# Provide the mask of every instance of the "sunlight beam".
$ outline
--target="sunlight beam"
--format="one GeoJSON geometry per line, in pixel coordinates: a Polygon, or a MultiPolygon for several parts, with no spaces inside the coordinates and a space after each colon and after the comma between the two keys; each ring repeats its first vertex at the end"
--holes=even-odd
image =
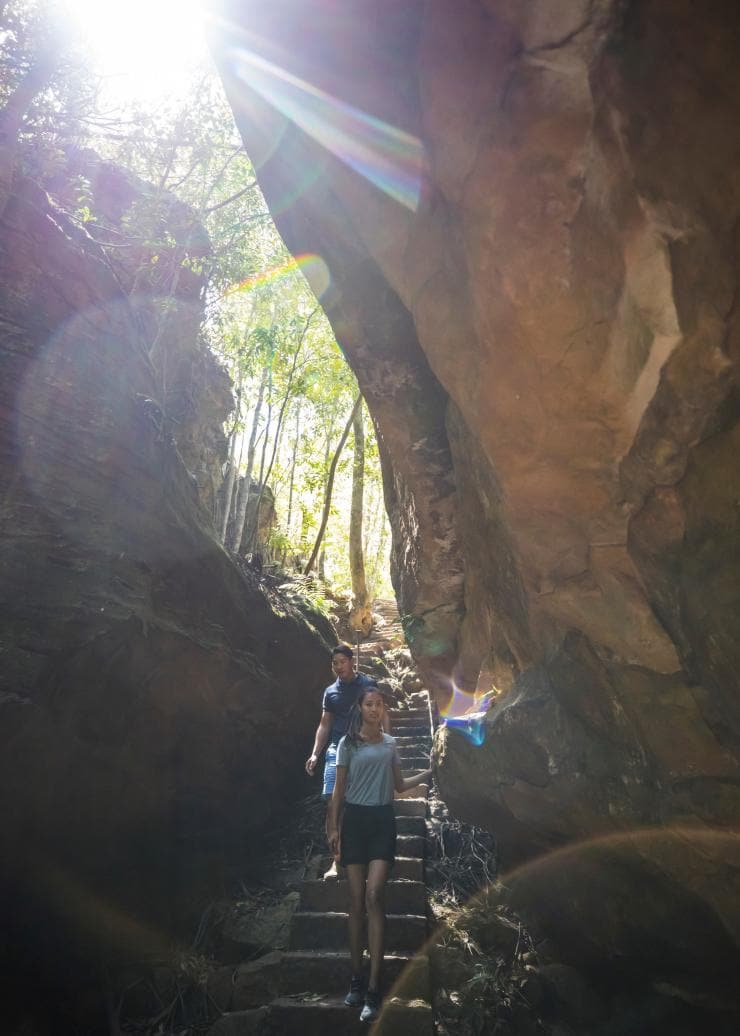
{"type": "Polygon", "coordinates": [[[118,101],[156,101],[167,95],[184,94],[188,76],[195,66],[209,59],[203,27],[202,0],[128,0],[124,5],[98,0],[61,0],[61,7],[65,10],[87,48],[96,71],[104,78],[107,91],[118,101]]]}
{"type": "Polygon", "coordinates": [[[237,80],[255,92],[273,107],[340,160],[390,197],[413,212],[418,208],[421,198],[426,160],[423,145],[419,138],[365,112],[299,78],[242,46],[232,46],[227,54],[231,69],[237,80]]]}

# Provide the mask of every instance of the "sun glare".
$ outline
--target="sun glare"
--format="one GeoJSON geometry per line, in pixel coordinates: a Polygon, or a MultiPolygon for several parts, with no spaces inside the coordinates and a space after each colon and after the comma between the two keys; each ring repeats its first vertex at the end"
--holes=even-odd
{"type": "Polygon", "coordinates": [[[90,56],[96,70],[103,78],[106,92],[117,101],[145,101],[183,93],[191,70],[206,59],[207,51],[203,29],[202,0],[128,0],[121,4],[103,0],[62,0],[74,24],[74,28],[90,50],[90,56]]]}

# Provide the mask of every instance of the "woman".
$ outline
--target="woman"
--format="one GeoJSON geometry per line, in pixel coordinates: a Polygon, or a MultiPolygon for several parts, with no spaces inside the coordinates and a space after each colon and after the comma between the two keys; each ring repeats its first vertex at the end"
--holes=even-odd
{"type": "Polygon", "coordinates": [[[385,707],[382,695],[377,689],[367,688],[360,693],[351,713],[346,735],[339,741],[337,752],[336,781],[327,818],[327,835],[332,853],[346,870],[350,896],[349,929],[352,975],[351,986],[344,1003],[356,1007],[365,1000],[360,1020],[371,1023],[380,1012],[380,972],[383,956],[385,918],[384,905],[384,887],[395,858],[396,833],[394,803],[394,791],[405,791],[429,780],[432,770],[426,770],[409,778],[403,779],[394,738],[382,730],[385,707]],[[363,924],[367,912],[370,973],[366,992],[363,998],[362,962],[363,952],[363,924]]]}

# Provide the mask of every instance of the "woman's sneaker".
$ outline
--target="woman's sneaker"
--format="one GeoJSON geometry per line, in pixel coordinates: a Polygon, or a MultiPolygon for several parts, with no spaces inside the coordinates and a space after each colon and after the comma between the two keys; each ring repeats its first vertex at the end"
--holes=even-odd
{"type": "Polygon", "coordinates": [[[351,979],[350,989],[345,998],[344,1003],[348,1006],[358,1006],[363,1003],[365,990],[362,976],[353,976],[351,979]]]}
{"type": "Polygon", "coordinates": [[[377,1019],[380,1013],[381,1001],[380,991],[368,989],[365,998],[364,1006],[360,1016],[362,1022],[372,1023],[377,1019]]]}

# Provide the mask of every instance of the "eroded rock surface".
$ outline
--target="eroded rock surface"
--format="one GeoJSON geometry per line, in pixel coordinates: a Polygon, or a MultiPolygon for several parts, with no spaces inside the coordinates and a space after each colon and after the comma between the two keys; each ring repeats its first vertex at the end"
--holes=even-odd
{"type": "MultiPolygon", "coordinates": [[[[740,10],[730,1],[704,9],[670,0],[641,3],[480,0],[324,4],[302,0],[237,3],[222,0],[215,48],[239,125],[281,232],[293,253],[318,252],[332,275],[324,303],[377,424],[394,536],[394,579],[415,656],[444,704],[454,680],[463,691],[488,690],[492,679],[508,693],[487,716],[485,745],[479,749],[457,734],[441,735],[439,778],[444,796],[457,814],[496,830],[504,858],[513,861],[584,838],[636,828],[685,824],[730,832],[740,815],[739,706],[740,602],[737,255],[740,82],[737,68],[740,10]],[[419,178],[418,206],[407,185],[419,178]]],[[[639,859],[614,871],[627,888],[642,872],[639,859]]],[[[677,880],[701,900],[703,879],[688,871],[677,880]]],[[[732,903],[733,868],[717,878],[732,903]]]]}
{"type": "Polygon", "coordinates": [[[3,817],[4,1002],[17,997],[33,1007],[47,996],[56,1009],[84,980],[97,985],[108,960],[134,960],[163,950],[177,932],[193,935],[209,888],[217,887],[230,863],[244,866],[266,826],[295,795],[308,735],[328,670],[326,639],[332,635],[235,567],[215,539],[209,506],[207,471],[219,463],[219,444],[203,447],[202,427],[220,427],[230,407],[227,377],[192,341],[176,343],[199,323],[201,284],[182,276],[163,324],[152,284],[134,285],[125,268],[112,264],[91,235],[31,181],[17,176],[0,224],[0,476],[2,482],[0,752],[0,811],[3,817]],[[158,394],[164,374],[156,355],[169,357],[168,386],[193,393],[178,422],[169,418],[158,394]]]}

